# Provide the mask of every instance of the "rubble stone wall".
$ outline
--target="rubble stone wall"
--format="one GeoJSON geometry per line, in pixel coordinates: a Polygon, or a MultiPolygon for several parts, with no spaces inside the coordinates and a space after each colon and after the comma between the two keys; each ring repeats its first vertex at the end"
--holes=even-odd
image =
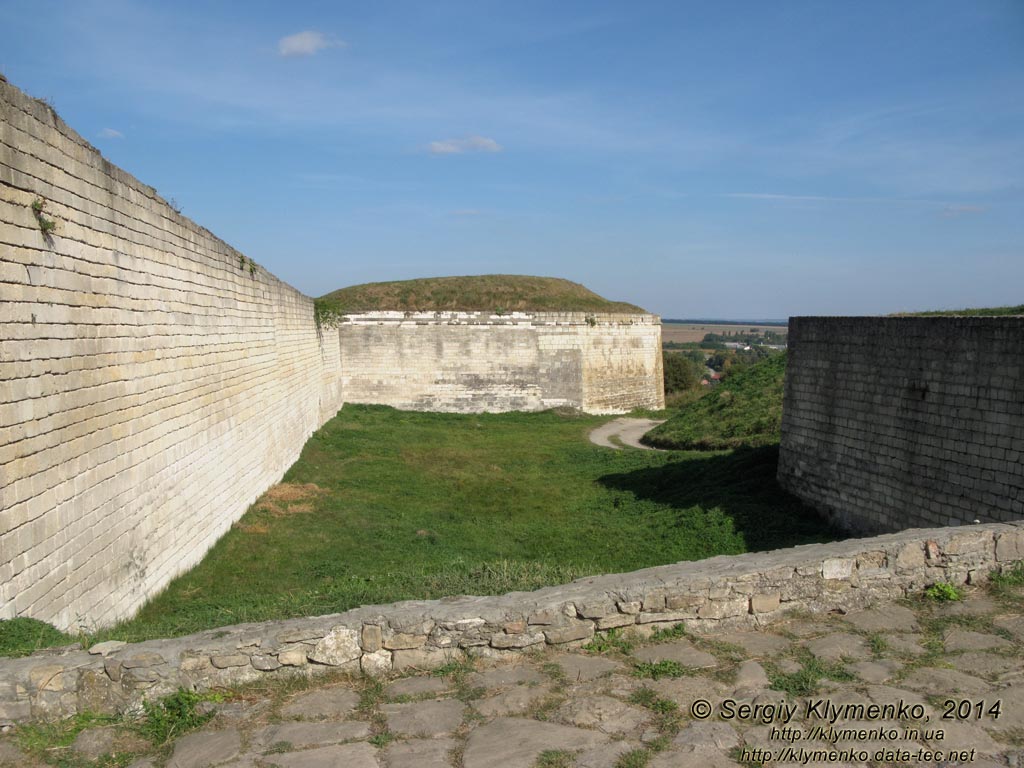
{"type": "Polygon", "coordinates": [[[790,319],[788,360],[778,476],[781,485],[812,505],[840,527],[856,533],[873,533],[908,528],[1017,520],[1024,517],[1024,317],[796,317],[790,319]]]}

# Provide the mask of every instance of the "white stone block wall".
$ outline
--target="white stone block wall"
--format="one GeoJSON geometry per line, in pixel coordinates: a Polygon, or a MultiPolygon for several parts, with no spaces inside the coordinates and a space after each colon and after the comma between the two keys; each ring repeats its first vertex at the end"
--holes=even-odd
{"type": "Polygon", "coordinates": [[[342,316],[338,328],[342,361],[343,398],[346,402],[384,404],[404,409],[461,412],[525,411],[567,406],[593,413],[622,413],[638,407],[659,408],[664,406],[660,320],[652,315],[521,312],[500,315],[481,312],[369,312],[342,316]]]}
{"type": "Polygon", "coordinates": [[[0,81],[0,617],[32,616],[65,628],[106,625],[129,615],[178,573],[195,564],[259,494],[275,482],[296,459],[307,437],[341,407],[337,334],[316,332],[312,301],[259,267],[253,272],[238,252],[172,209],[154,191],[111,164],[43,104],[0,81]],[[31,204],[45,200],[44,217],[57,223],[51,236],[44,235],[31,204]]]}

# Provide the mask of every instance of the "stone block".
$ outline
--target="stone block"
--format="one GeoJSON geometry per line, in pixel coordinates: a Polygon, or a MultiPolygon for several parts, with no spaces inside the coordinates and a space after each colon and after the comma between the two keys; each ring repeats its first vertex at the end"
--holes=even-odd
{"type": "Polygon", "coordinates": [[[419,635],[403,633],[395,633],[385,637],[383,644],[384,648],[391,650],[405,650],[419,648],[425,645],[428,639],[427,635],[419,635]]]}
{"type": "Polygon", "coordinates": [[[593,637],[595,630],[593,623],[586,621],[579,621],[560,626],[543,630],[543,636],[548,644],[562,644],[582,640],[586,640],[593,637]]]}
{"type": "Polygon", "coordinates": [[[595,621],[597,630],[604,630],[633,625],[636,623],[636,615],[624,614],[614,614],[600,618],[595,621]]]}
{"type": "Polygon", "coordinates": [[[833,558],[823,561],[822,566],[822,578],[826,580],[849,579],[852,575],[855,563],[855,560],[850,558],[833,558]]]}
{"type": "MultiPolygon", "coordinates": [[[[359,658],[362,652],[359,640],[360,633],[353,629],[341,626],[336,626],[319,641],[314,648],[308,655],[308,659],[316,663],[334,666],[339,666],[359,658]]],[[[284,662],[279,654],[278,661],[284,662]]]]}
{"type": "Polygon", "coordinates": [[[373,653],[381,649],[383,641],[381,627],[375,624],[364,624],[361,631],[361,646],[364,651],[368,653],[373,653]]]}
{"type": "Polygon", "coordinates": [[[534,633],[504,634],[495,634],[491,636],[490,643],[491,647],[499,649],[514,649],[523,648],[545,642],[545,634],[541,632],[534,633]]]}
{"type": "Polygon", "coordinates": [[[746,598],[735,598],[730,600],[710,601],[699,607],[697,612],[697,616],[702,619],[719,619],[738,616],[748,613],[749,603],[746,598]]]}
{"type": "Polygon", "coordinates": [[[364,653],[360,660],[360,666],[363,673],[371,677],[378,677],[385,676],[391,672],[392,668],[392,653],[386,650],[380,650],[370,653],[364,653]]]}
{"type": "Polygon", "coordinates": [[[755,595],[750,598],[750,613],[758,614],[761,613],[768,613],[778,609],[781,604],[781,593],[776,592],[765,594],[755,595]]]}
{"type": "Polygon", "coordinates": [[[1024,529],[1019,528],[1015,530],[1001,532],[996,535],[995,544],[995,558],[998,563],[1006,563],[1024,560],[1024,529]]]}

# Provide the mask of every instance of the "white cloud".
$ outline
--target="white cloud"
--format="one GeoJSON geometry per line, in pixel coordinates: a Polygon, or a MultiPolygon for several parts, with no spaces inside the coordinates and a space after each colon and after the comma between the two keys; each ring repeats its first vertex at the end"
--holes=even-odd
{"type": "Polygon", "coordinates": [[[322,50],[333,47],[342,47],[346,44],[342,41],[332,40],[322,33],[317,31],[307,30],[280,38],[278,45],[279,54],[283,57],[310,56],[322,50]]]}
{"type": "Polygon", "coordinates": [[[958,218],[962,216],[984,212],[987,209],[983,206],[973,205],[948,205],[944,207],[941,214],[943,218],[958,218]]]}
{"type": "Polygon", "coordinates": [[[433,154],[459,154],[473,152],[488,152],[493,153],[503,151],[503,147],[493,139],[479,136],[471,136],[459,139],[450,139],[431,142],[428,150],[433,154]]]}
{"type": "Polygon", "coordinates": [[[114,139],[120,139],[124,138],[124,134],[117,130],[110,128],[103,128],[98,134],[99,138],[114,139]]]}

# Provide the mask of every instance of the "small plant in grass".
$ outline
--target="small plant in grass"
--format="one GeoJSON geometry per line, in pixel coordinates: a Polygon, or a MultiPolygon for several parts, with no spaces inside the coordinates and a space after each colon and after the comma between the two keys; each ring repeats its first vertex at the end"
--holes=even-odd
{"type": "Polygon", "coordinates": [[[634,669],[633,673],[635,677],[657,680],[664,677],[677,678],[693,674],[694,670],[684,666],[678,662],[673,660],[662,660],[654,662],[638,662],[634,664],[634,669]]]}
{"type": "Polygon", "coordinates": [[[680,622],[668,628],[656,629],[649,637],[649,642],[662,642],[687,637],[688,633],[684,624],[680,622]]]}
{"type": "Polygon", "coordinates": [[[777,690],[785,692],[795,697],[811,695],[817,692],[820,686],[821,680],[826,678],[838,682],[847,682],[853,680],[854,676],[840,663],[834,662],[826,662],[807,653],[803,658],[801,670],[791,673],[782,673],[774,670],[774,665],[770,665],[769,678],[771,688],[777,690]]]}
{"type": "Polygon", "coordinates": [[[138,727],[141,734],[157,745],[163,745],[185,732],[200,727],[212,718],[214,713],[201,714],[196,706],[206,698],[195,692],[180,688],[175,692],[155,702],[143,701],[144,717],[138,727]]]}
{"type": "Polygon", "coordinates": [[[268,755],[273,754],[279,754],[289,752],[294,750],[294,747],[292,743],[288,741],[276,741],[270,745],[268,749],[263,753],[268,755]]]}
{"type": "Polygon", "coordinates": [[[1024,563],[1019,563],[1012,568],[999,572],[994,572],[990,574],[988,585],[989,592],[995,597],[1001,600],[1020,603],[1024,601],[1024,563]]]}
{"type": "MultiPolygon", "coordinates": [[[[645,686],[634,691],[630,697],[630,702],[642,706],[651,711],[655,715],[654,722],[655,727],[663,737],[670,737],[675,735],[679,730],[681,719],[678,704],[670,699],[659,697],[656,692],[645,686]]],[[[655,751],[661,751],[653,744],[648,744],[649,748],[655,751]]]]}
{"type": "Polygon", "coordinates": [[[953,602],[962,600],[963,596],[962,592],[954,586],[945,582],[938,582],[928,587],[924,592],[925,599],[935,602],[953,602]]]}
{"type": "Polygon", "coordinates": [[[872,633],[867,638],[869,648],[872,654],[877,657],[883,655],[888,648],[888,643],[883,635],[879,633],[872,633]]]}
{"type": "Polygon", "coordinates": [[[648,749],[641,748],[632,750],[621,755],[614,765],[614,768],[645,768],[648,764],[654,754],[648,749]]]}
{"type": "Polygon", "coordinates": [[[617,651],[626,654],[632,651],[633,647],[632,641],[623,637],[619,631],[614,628],[602,634],[595,634],[594,638],[583,646],[583,650],[599,653],[605,653],[613,651],[617,651]]]}
{"type": "Polygon", "coordinates": [[[371,737],[368,741],[373,745],[379,748],[383,748],[384,747],[396,738],[394,734],[387,730],[384,730],[371,737]]]}
{"type": "Polygon", "coordinates": [[[535,768],[573,768],[575,762],[573,753],[565,750],[545,750],[539,756],[535,764],[535,768]]]}
{"type": "Polygon", "coordinates": [[[44,760],[70,746],[80,732],[91,727],[115,724],[121,722],[120,716],[102,715],[89,712],[84,712],[66,719],[48,722],[34,722],[20,725],[15,732],[14,739],[20,749],[29,755],[44,760]]]}
{"type": "Polygon", "coordinates": [[[433,670],[431,674],[436,677],[455,677],[464,675],[474,670],[474,663],[472,658],[467,657],[462,659],[453,659],[441,666],[433,670]]]}

